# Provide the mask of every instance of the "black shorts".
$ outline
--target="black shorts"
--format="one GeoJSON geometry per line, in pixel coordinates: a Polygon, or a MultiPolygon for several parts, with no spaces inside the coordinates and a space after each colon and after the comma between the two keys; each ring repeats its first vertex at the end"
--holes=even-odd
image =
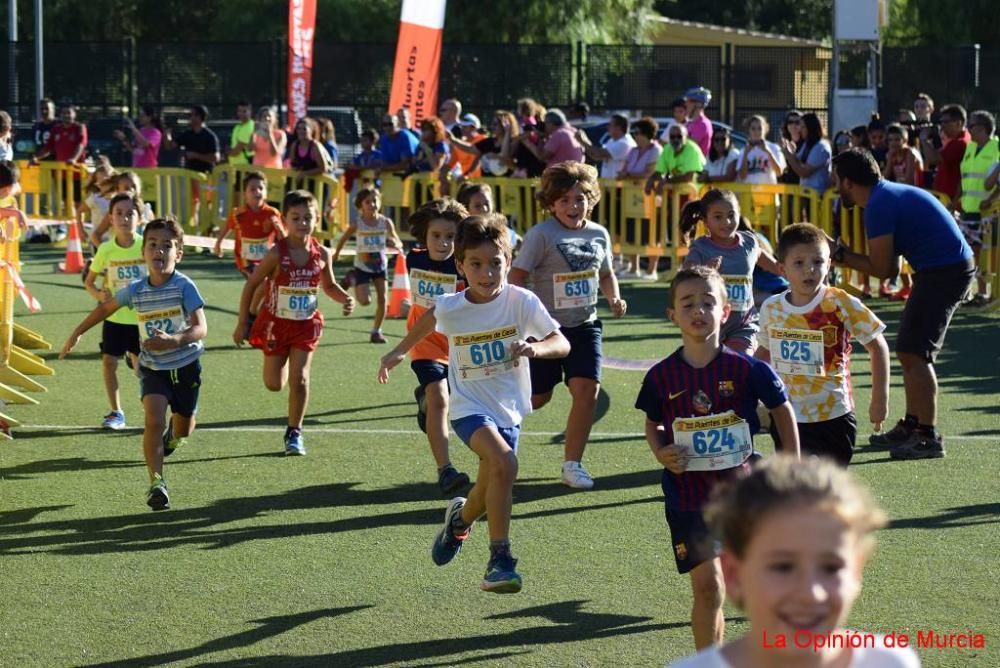
{"type": "Polygon", "coordinates": [[[362,285],[370,283],[377,279],[386,279],[386,271],[378,272],[369,272],[356,267],[353,269],[354,273],[354,281],[356,285],[362,285]]]}
{"type": "Polygon", "coordinates": [[[425,387],[429,384],[443,380],[447,381],[448,375],[448,365],[432,360],[427,359],[423,360],[415,360],[411,361],[411,367],[417,378],[418,382],[421,387],[425,387]]]}
{"type": "Polygon", "coordinates": [[[152,370],[140,365],[141,393],[142,398],[148,395],[160,395],[166,397],[173,413],[185,417],[191,417],[196,415],[201,382],[201,362],[197,360],[179,369],[167,370],[152,370]]]}
{"type": "Polygon", "coordinates": [[[104,320],[102,330],[102,339],[100,345],[100,350],[102,354],[120,358],[127,353],[138,355],[140,351],[140,343],[138,325],[129,325],[112,322],[104,320]]]}
{"type": "MultiPolygon", "coordinates": [[[[851,462],[857,433],[857,422],[855,413],[851,412],[839,417],[824,421],[809,423],[797,423],[801,451],[803,455],[813,455],[829,458],[838,464],[845,467],[851,462]]],[[[778,452],[783,448],[773,422],[769,430],[778,452]]]]}
{"type": "Polygon", "coordinates": [[[557,384],[575,377],[589,378],[600,382],[602,358],[602,337],[603,325],[599,319],[573,327],[561,327],[560,330],[570,344],[570,352],[567,357],[559,359],[543,359],[533,358],[529,360],[532,394],[537,395],[550,393],[557,384]]]}
{"type": "Polygon", "coordinates": [[[896,352],[919,355],[929,362],[934,362],[943,345],[948,326],[956,309],[969,290],[976,273],[974,260],[969,260],[961,263],[917,271],[913,276],[911,293],[902,313],[896,343],[896,352]]]}
{"type": "Polygon", "coordinates": [[[721,545],[712,535],[706,524],[701,510],[693,511],[678,511],[665,505],[665,516],[670,532],[671,542],[678,572],[684,574],[689,572],[699,565],[715,558],[721,553],[721,545]]]}

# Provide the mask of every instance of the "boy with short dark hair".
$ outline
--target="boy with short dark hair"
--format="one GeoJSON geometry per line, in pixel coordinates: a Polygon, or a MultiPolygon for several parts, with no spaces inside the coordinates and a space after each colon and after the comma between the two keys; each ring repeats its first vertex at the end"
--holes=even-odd
{"type": "Polygon", "coordinates": [[[446,509],[444,525],[436,536],[431,557],[437,565],[445,565],[457,556],[475,521],[487,513],[491,556],[480,589],[497,593],[516,593],[522,589],[522,576],[515,571],[517,561],[511,554],[509,535],[513,484],[517,474],[517,447],[521,421],[531,410],[531,387],[528,366],[520,359],[565,357],[569,352],[569,343],[559,330],[559,326],[532,292],[506,282],[506,275],[512,258],[505,218],[498,213],[464,219],[455,242],[456,265],[469,287],[459,293],[438,295],[434,305],[414,325],[406,337],[382,359],[378,377],[379,383],[387,383],[389,371],[403,361],[407,351],[436,329],[449,337],[450,416],[453,430],[481,459],[476,483],[466,498],[454,497],[446,509]]]}
{"type": "Polygon", "coordinates": [[[204,301],[194,283],[175,268],[183,256],[183,230],[177,222],[170,218],[153,220],[147,224],[143,233],[143,252],[148,276],[118,290],[111,299],[99,305],[77,326],[62,348],[59,359],[64,359],[75,347],[84,333],[120,309],[132,306],[137,314],[141,346],[139,371],[145,418],[143,449],[151,484],[147,496],[147,504],[155,511],[169,509],[170,501],[163,475],[163,459],[185,443],[193,431],[201,383],[201,367],[199,359],[204,349],[203,340],[207,335],[207,323],[204,311],[204,301]],[[167,407],[172,410],[172,417],[167,421],[167,407]]]}
{"type": "Polygon", "coordinates": [[[721,325],[730,313],[725,282],[716,270],[702,265],[679,270],[672,284],[669,317],[681,330],[683,347],[648,370],[634,406],[645,413],[645,438],[658,462],[664,467],[662,478],[666,513],[678,572],[690,573],[693,596],[691,624],[697,649],[722,642],[724,626],[723,608],[724,592],[718,547],[711,539],[702,512],[714,488],[749,471],[749,463],[753,450],[752,435],[760,428],[756,408],[760,400],[769,410],[787,451],[798,456],[798,443],[793,411],[781,381],[768,365],[727,348],[720,341],[721,325]]]}
{"type": "MultiPolygon", "coordinates": [[[[830,254],[825,234],[813,224],[799,223],[787,227],[779,237],[777,258],[790,289],[766,300],[760,308],[759,348],[754,356],[771,364],[786,384],[798,426],[802,452],[833,458],[840,465],[847,466],[852,457],[857,431],[849,368],[850,340],[853,336],[867,349],[871,357],[872,389],[869,417],[876,431],[880,431],[888,410],[889,366],[888,348],[882,333],[886,327],[861,301],[842,290],[823,283],[830,268],[830,254]]],[[[781,449],[781,440],[772,428],[777,448],[781,449]]]]}

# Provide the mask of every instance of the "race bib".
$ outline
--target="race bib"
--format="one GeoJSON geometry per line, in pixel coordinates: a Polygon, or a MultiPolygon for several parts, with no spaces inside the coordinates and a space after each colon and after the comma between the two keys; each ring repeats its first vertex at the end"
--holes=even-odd
{"type": "Polygon", "coordinates": [[[158,329],[168,335],[177,334],[185,330],[185,324],[183,312],[180,306],[153,311],[138,311],[137,315],[140,334],[145,340],[154,337],[158,329]]]}
{"type": "Polygon", "coordinates": [[[414,304],[428,309],[434,306],[435,299],[438,295],[455,293],[457,289],[457,275],[412,269],[410,273],[410,280],[412,288],[412,295],[414,304]]]}
{"type": "Polygon", "coordinates": [[[730,410],[721,414],[689,418],[676,418],[672,424],[674,443],[684,449],[688,457],[687,471],[713,471],[729,469],[740,465],[750,456],[752,449],[752,441],[748,423],[730,410]]]}
{"type": "Polygon", "coordinates": [[[278,286],[277,317],[285,319],[301,321],[311,319],[316,310],[318,305],[318,287],[305,287],[301,288],[284,286],[278,286]]]}
{"type": "Polygon", "coordinates": [[[512,325],[490,331],[458,335],[453,336],[452,345],[456,353],[458,377],[464,380],[477,381],[508,373],[519,365],[519,360],[511,356],[510,347],[518,338],[518,328],[512,325]]]}
{"type": "Polygon", "coordinates": [[[727,292],[727,299],[732,311],[737,311],[741,312],[750,311],[753,306],[753,298],[752,281],[751,277],[743,275],[723,275],[727,292]]]}
{"type": "Polygon", "coordinates": [[[595,270],[553,274],[553,301],[555,310],[586,307],[597,303],[598,293],[598,276],[595,270]]]}
{"type": "Polygon", "coordinates": [[[384,251],[386,247],[386,236],[384,231],[367,232],[359,231],[357,234],[358,251],[365,253],[380,253],[384,251]]]}
{"type": "Polygon", "coordinates": [[[771,341],[770,348],[773,366],[779,374],[793,375],[826,376],[825,367],[823,337],[822,332],[809,330],[770,328],[769,333],[771,341]]]}
{"type": "Polygon", "coordinates": [[[265,237],[257,239],[245,238],[241,238],[241,256],[244,261],[257,262],[263,260],[269,249],[269,239],[265,237]]]}
{"type": "Polygon", "coordinates": [[[144,278],[147,272],[144,259],[139,258],[129,260],[109,260],[106,270],[106,281],[109,285],[112,293],[116,292],[122,288],[137,280],[144,278]]]}

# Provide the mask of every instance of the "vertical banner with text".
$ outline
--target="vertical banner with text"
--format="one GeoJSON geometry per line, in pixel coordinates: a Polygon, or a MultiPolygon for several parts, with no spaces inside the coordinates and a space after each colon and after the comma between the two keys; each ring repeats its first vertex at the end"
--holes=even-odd
{"type": "Polygon", "coordinates": [[[416,124],[425,118],[435,115],[437,102],[442,36],[445,14],[446,0],[403,0],[401,18],[388,112],[393,114],[401,107],[408,107],[416,124]]]}
{"type": "Polygon", "coordinates": [[[288,68],[287,115],[287,127],[293,128],[297,120],[306,116],[310,97],[316,10],[316,0],[289,0],[288,68]]]}

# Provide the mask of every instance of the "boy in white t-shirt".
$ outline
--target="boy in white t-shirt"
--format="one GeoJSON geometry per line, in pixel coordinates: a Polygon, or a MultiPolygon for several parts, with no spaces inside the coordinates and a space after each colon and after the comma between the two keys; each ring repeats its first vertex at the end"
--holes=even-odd
{"type": "Polygon", "coordinates": [[[509,536],[513,485],[518,469],[516,454],[521,421],[531,410],[531,386],[528,366],[521,358],[565,358],[571,346],[535,294],[505,281],[512,255],[504,216],[493,213],[464,219],[455,240],[455,256],[459,273],[466,277],[468,287],[460,293],[439,295],[434,305],[413,326],[407,336],[382,359],[377,380],[387,383],[389,371],[405,359],[406,352],[434,330],[444,333],[449,341],[450,416],[452,428],[480,458],[479,474],[468,498],[456,497],[447,506],[444,525],[436,535],[431,556],[438,566],[449,562],[457,555],[474,522],[487,513],[491,554],[481,589],[498,593],[519,593],[523,580],[515,569],[517,561],[511,556],[509,536]]]}

